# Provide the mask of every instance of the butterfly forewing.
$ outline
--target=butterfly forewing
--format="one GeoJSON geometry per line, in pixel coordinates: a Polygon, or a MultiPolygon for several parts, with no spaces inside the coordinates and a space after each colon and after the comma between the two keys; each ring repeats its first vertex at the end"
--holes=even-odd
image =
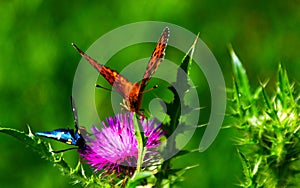
{"type": "Polygon", "coordinates": [[[99,63],[95,60],[86,54],[81,50],[73,43],[72,42],[73,47],[96,69],[115,89],[123,98],[128,99],[129,97],[130,90],[134,84],[129,81],[123,76],[121,75],[116,71],[99,63]]]}
{"type": "Polygon", "coordinates": [[[95,60],[86,54],[81,50],[74,44],[72,44],[75,49],[96,69],[97,69],[100,74],[111,84],[120,95],[124,98],[125,104],[124,104],[127,109],[134,112],[138,112],[140,109],[142,98],[143,91],[148,82],[157,69],[159,65],[162,61],[164,57],[165,53],[165,49],[168,41],[169,35],[169,28],[166,27],[163,31],[161,36],[152,54],[141,82],[141,84],[129,82],[125,77],[121,75],[117,72],[99,63],[95,60]]]}
{"type": "Polygon", "coordinates": [[[145,72],[140,86],[140,92],[142,92],[145,87],[150,79],[153,75],[157,69],[160,64],[163,60],[165,53],[165,51],[167,44],[169,36],[169,29],[167,26],[163,31],[160,38],[157,43],[157,44],[153,52],[149,61],[145,72]]]}
{"type": "Polygon", "coordinates": [[[73,97],[71,95],[71,102],[72,110],[74,118],[75,128],[77,132],[78,129],[78,119],[77,110],[75,105],[75,101],[73,97]]]}

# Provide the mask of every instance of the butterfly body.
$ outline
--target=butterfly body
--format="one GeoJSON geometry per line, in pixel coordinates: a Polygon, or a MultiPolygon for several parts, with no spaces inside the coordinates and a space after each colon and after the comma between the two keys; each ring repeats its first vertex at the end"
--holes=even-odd
{"type": "Polygon", "coordinates": [[[143,92],[148,82],[155,72],[162,61],[164,57],[165,53],[165,49],[168,41],[169,35],[169,29],[166,27],[163,31],[161,37],[160,37],[148,63],[147,67],[142,80],[140,84],[136,82],[134,83],[128,81],[125,77],[121,75],[116,71],[99,63],[95,60],[86,54],[81,50],[74,44],[72,44],[75,49],[108,81],[114,88],[124,99],[126,107],[129,111],[140,113],[139,112],[141,105],[143,92]]]}
{"type": "Polygon", "coordinates": [[[139,111],[141,105],[142,99],[142,94],[139,92],[141,91],[140,88],[141,88],[139,84],[138,83],[134,83],[132,87],[131,88],[128,99],[125,100],[125,102],[128,101],[127,103],[128,103],[127,105],[130,111],[137,112],[139,111]]]}

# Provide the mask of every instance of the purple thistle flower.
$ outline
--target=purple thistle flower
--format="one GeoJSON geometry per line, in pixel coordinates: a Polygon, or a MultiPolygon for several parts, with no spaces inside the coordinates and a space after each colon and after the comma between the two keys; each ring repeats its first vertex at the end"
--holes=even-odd
{"type": "MultiPolygon", "coordinates": [[[[92,128],[92,135],[94,135],[96,139],[90,138],[92,137],[87,138],[88,144],[87,150],[81,153],[81,155],[96,171],[103,170],[107,172],[120,172],[133,173],[136,167],[138,156],[138,144],[135,135],[133,119],[135,116],[131,113],[126,113],[124,114],[119,114],[113,117],[108,118],[102,122],[103,128],[100,130],[94,126],[92,128]]],[[[142,118],[140,121],[143,129],[143,133],[146,140],[145,148],[146,148],[145,156],[143,160],[143,166],[145,166],[158,163],[160,159],[158,148],[160,145],[160,138],[164,135],[164,131],[161,129],[161,125],[155,126],[155,120],[150,121],[142,118]]]]}

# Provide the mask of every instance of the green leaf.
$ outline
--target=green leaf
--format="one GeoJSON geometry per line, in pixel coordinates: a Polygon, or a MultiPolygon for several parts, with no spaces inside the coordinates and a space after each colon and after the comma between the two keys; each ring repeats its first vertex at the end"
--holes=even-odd
{"type": "Polygon", "coordinates": [[[242,110],[249,109],[248,112],[251,116],[256,114],[257,110],[255,106],[254,104],[253,106],[254,98],[250,89],[251,88],[249,82],[246,72],[241,62],[235,53],[231,46],[229,46],[229,49],[232,61],[233,69],[233,73],[235,84],[234,88],[235,88],[236,93],[235,95],[236,97],[239,101],[240,107],[242,110]]]}
{"type": "Polygon", "coordinates": [[[235,57],[234,64],[234,82],[232,92],[232,114],[232,124],[240,131],[241,135],[237,140],[239,145],[243,152],[238,151],[241,161],[243,169],[243,174],[245,179],[239,186],[244,187],[286,187],[295,182],[291,178],[295,175],[294,172],[300,171],[299,164],[300,157],[299,112],[299,106],[293,95],[299,96],[293,89],[294,84],[290,84],[286,71],[279,65],[278,71],[277,86],[273,92],[273,96],[268,95],[265,88],[266,84],[262,84],[252,95],[250,92],[250,86],[246,77],[244,78],[245,73],[238,59],[235,57]],[[250,109],[252,113],[249,113],[250,109]]]}
{"type": "Polygon", "coordinates": [[[64,174],[69,176],[75,183],[81,183],[82,185],[86,185],[90,184],[89,182],[91,179],[86,178],[84,174],[84,170],[82,169],[80,164],[78,164],[76,168],[72,169],[64,159],[62,153],[58,154],[51,152],[53,151],[51,147],[50,143],[44,141],[32,134],[31,130],[30,129],[28,125],[29,132],[27,135],[25,132],[10,128],[8,128],[0,127],[0,133],[2,133],[10,135],[15,138],[19,140],[25,145],[32,149],[32,150],[36,152],[43,158],[49,161],[56,167],[64,174]]]}
{"type": "Polygon", "coordinates": [[[278,72],[278,76],[277,87],[278,87],[277,96],[280,102],[283,109],[286,109],[291,106],[290,105],[294,104],[294,98],[292,92],[292,88],[289,81],[286,71],[282,68],[281,64],[279,64],[278,72]]]}
{"type": "MultiPolygon", "coordinates": [[[[193,152],[195,151],[185,150],[180,150],[174,157],[174,158],[177,157],[182,156],[193,152]]],[[[196,150],[199,151],[199,149],[196,150]]]]}
{"type": "MultiPolygon", "coordinates": [[[[189,166],[182,168],[178,168],[174,169],[172,168],[168,169],[165,173],[167,173],[168,176],[162,181],[160,182],[162,183],[156,183],[157,187],[169,187],[175,184],[184,180],[183,174],[184,175],[186,171],[196,167],[200,165],[197,164],[197,165],[189,166]]],[[[165,172],[159,172],[157,175],[158,177],[166,175],[163,173],[165,172]]]]}
{"type": "Polygon", "coordinates": [[[231,46],[230,45],[229,49],[232,60],[233,69],[233,73],[236,81],[240,88],[240,94],[245,96],[247,98],[251,99],[252,97],[252,95],[250,89],[249,81],[247,77],[246,71],[243,66],[241,62],[235,53],[231,46]]]}
{"type": "Polygon", "coordinates": [[[262,92],[265,102],[266,105],[268,109],[266,112],[271,118],[276,119],[279,123],[278,115],[277,117],[277,112],[274,106],[275,105],[272,105],[270,100],[267,94],[266,93],[265,88],[262,88],[262,92]]]}
{"type": "Polygon", "coordinates": [[[64,173],[70,173],[70,168],[68,164],[63,159],[61,154],[54,154],[52,151],[51,145],[41,140],[37,137],[33,135],[29,127],[28,126],[29,132],[28,134],[27,134],[21,131],[14,129],[10,128],[6,128],[0,127],[0,132],[10,135],[21,141],[24,144],[36,152],[38,152],[41,156],[43,158],[50,161],[50,162],[59,167],[60,170],[64,173]]]}
{"type": "MultiPolygon", "coordinates": [[[[190,73],[190,66],[193,59],[193,55],[198,38],[198,34],[192,45],[186,54],[183,58],[179,68],[178,68],[176,80],[168,89],[174,94],[174,99],[170,102],[166,104],[167,110],[166,114],[168,115],[170,120],[167,124],[163,123],[163,130],[167,130],[166,135],[168,139],[165,149],[163,152],[167,154],[173,153],[177,153],[178,149],[176,147],[176,135],[170,137],[176,129],[180,122],[180,119],[183,114],[181,114],[182,111],[185,115],[189,113],[194,109],[180,102],[188,92],[191,87],[188,82],[189,82],[188,76],[190,73]],[[178,91],[174,88],[180,88],[180,91],[178,91]]],[[[170,161],[172,158],[163,162],[161,173],[156,174],[157,180],[157,185],[170,185],[170,178],[171,174],[169,173],[170,167],[170,161]]],[[[179,151],[179,156],[185,152],[181,153],[179,151]]],[[[175,178],[176,180],[176,175],[175,178]]]]}
{"type": "Polygon", "coordinates": [[[196,45],[197,42],[199,37],[199,32],[198,34],[192,45],[184,57],[183,56],[182,62],[180,66],[180,68],[182,68],[187,74],[188,76],[190,73],[190,66],[192,63],[192,59],[196,45]]]}
{"type": "Polygon", "coordinates": [[[245,178],[245,182],[243,183],[242,184],[243,187],[250,187],[252,184],[252,182],[251,178],[252,180],[251,170],[251,166],[250,162],[249,162],[244,154],[237,149],[238,155],[240,159],[242,164],[243,174],[245,178]]]}
{"type": "Polygon", "coordinates": [[[59,155],[56,155],[50,152],[51,150],[51,146],[45,142],[44,142],[38,138],[33,135],[28,125],[29,133],[27,134],[18,130],[10,128],[6,128],[0,127],[0,132],[3,133],[10,135],[19,140],[24,144],[26,145],[35,151],[39,153],[42,157],[47,159],[51,161],[55,161],[55,160],[60,158],[59,155]]]}
{"type": "Polygon", "coordinates": [[[176,82],[172,84],[175,85],[169,87],[170,91],[174,94],[174,98],[172,102],[171,103],[167,103],[167,115],[169,115],[170,119],[170,124],[167,128],[168,132],[166,136],[169,137],[177,127],[179,123],[180,116],[182,115],[181,112],[187,113],[191,111],[192,111],[192,109],[185,105],[181,106],[183,105],[180,102],[181,98],[182,100],[190,88],[191,87],[188,82],[190,78],[186,77],[190,74],[190,66],[192,62],[193,59],[192,59],[196,44],[199,36],[197,35],[192,45],[186,54],[183,58],[179,68],[177,72],[176,82]],[[181,88],[181,90],[180,91],[176,91],[175,87],[176,88],[181,88]]]}
{"type": "Polygon", "coordinates": [[[128,182],[126,186],[126,188],[134,188],[141,184],[141,180],[142,182],[143,180],[152,176],[154,177],[152,173],[149,171],[142,171],[144,172],[135,173],[135,174],[128,182]]]}
{"type": "Polygon", "coordinates": [[[175,85],[169,87],[170,91],[174,94],[174,99],[171,103],[167,103],[166,105],[167,109],[167,115],[169,116],[170,120],[169,124],[168,125],[164,125],[164,129],[167,130],[166,137],[168,137],[167,147],[166,145],[167,150],[164,152],[168,153],[172,152],[176,152],[175,141],[176,137],[174,135],[173,140],[169,138],[170,136],[175,130],[179,124],[181,115],[182,115],[181,112],[188,113],[192,111],[192,109],[185,105],[179,102],[184,98],[184,96],[190,87],[188,83],[189,78],[186,76],[189,75],[190,65],[192,62],[192,58],[198,37],[198,34],[197,36],[191,47],[182,60],[180,67],[177,73],[176,82],[172,84],[175,85]],[[178,92],[176,91],[175,87],[181,88],[182,89],[178,92]],[[184,70],[185,74],[181,71],[184,70]]]}

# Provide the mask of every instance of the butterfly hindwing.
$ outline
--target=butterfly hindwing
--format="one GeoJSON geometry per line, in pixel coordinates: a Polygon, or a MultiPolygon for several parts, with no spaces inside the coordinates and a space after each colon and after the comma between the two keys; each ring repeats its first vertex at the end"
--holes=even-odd
{"type": "Polygon", "coordinates": [[[76,141],[74,133],[74,130],[70,129],[55,129],[57,130],[46,132],[40,132],[34,133],[38,136],[40,136],[56,140],[70,145],[75,145],[76,147],[76,141]]]}

